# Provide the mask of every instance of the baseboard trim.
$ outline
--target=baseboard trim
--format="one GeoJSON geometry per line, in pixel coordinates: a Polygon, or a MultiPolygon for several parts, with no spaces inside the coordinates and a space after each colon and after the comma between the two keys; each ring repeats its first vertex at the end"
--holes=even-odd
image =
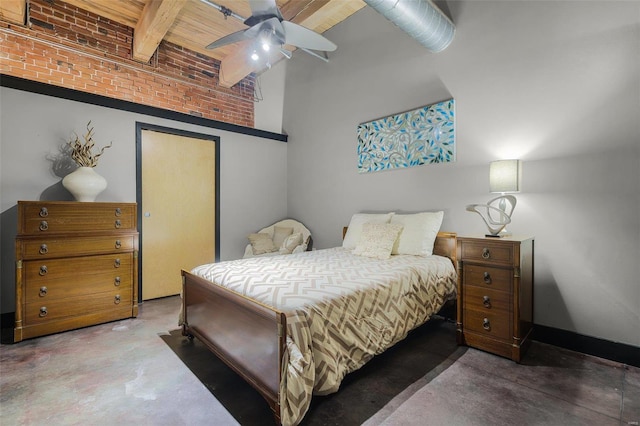
{"type": "Polygon", "coordinates": [[[640,347],[610,341],[583,335],[577,333],[564,330],[536,324],[533,330],[533,340],[578,352],[614,361],[633,366],[640,367],[640,347]]]}

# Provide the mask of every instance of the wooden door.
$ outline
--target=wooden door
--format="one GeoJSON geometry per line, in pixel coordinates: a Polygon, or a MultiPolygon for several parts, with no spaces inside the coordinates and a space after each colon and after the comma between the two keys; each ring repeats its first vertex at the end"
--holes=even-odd
{"type": "Polygon", "coordinates": [[[138,175],[141,186],[139,191],[141,219],[141,293],[144,300],[179,294],[181,290],[181,269],[189,270],[198,265],[215,261],[217,257],[217,204],[219,140],[207,135],[194,136],[187,132],[169,133],[168,129],[160,130],[156,127],[151,129],[139,128],[139,161],[140,169],[138,175]]]}

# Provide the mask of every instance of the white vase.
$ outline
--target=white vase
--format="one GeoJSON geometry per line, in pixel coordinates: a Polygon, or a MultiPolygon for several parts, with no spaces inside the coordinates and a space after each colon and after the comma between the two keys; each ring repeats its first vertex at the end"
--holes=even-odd
{"type": "Polygon", "coordinates": [[[97,195],[107,188],[107,183],[106,179],[97,173],[95,171],[92,167],[79,167],[73,172],[64,177],[62,181],[63,186],[72,194],[77,201],[84,202],[92,202],[96,200],[97,195]]]}

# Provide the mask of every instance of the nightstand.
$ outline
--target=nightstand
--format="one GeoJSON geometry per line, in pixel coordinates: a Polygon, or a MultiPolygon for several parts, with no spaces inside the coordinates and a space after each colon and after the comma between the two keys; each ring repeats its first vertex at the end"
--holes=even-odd
{"type": "Polygon", "coordinates": [[[530,343],[533,324],[533,279],[534,241],[532,237],[520,238],[458,237],[458,271],[459,275],[457,305],[457,340],[459,345],[466,345],[512,359],[519,363],[530,343]]]}

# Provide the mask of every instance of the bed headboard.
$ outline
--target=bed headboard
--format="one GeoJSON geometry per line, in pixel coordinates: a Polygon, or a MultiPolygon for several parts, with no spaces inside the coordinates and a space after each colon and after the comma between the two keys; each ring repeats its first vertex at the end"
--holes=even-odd
{"type": "MultiPolygon", "coordinates": [[[[440,231],[437,235],[434,245],[434,249],[433,254],[443,256],[449,258],[453,263],[454,267],[457,267],[457,233],[451,232],[446,232],[440,231]]],[[[343,229],[343,240],[345,236],[348,228],[348,227],[344,226],[343,229]]]]}

